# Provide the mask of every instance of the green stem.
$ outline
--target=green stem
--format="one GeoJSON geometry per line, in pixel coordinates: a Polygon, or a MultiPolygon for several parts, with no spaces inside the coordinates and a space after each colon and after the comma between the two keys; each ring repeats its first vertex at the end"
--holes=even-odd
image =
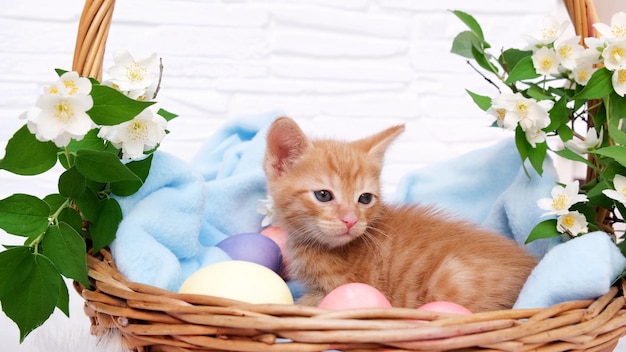
{"type": "Polygon", "coordinates": [[[68,165],[68,169],[72,167],[73,166],[72,163],[70,156],[71,156],[71,152],[69,150],[67,146],[65,148],[64,146],[64,151],[63,151],[65,155],[68,165]]]}
{"type": "MultiPolygon", "coordinates": [[[[61,212],[66,208],[71,207],[72,200],[68,198],[65,200],[53,214],[51,214],[49,218],[50,226],[54,225],[58,225],[58,218],[61,212]]],[[[34,253],[38,253],[39,245],[43,239],[46,232],[42,232],[34,239],[30,242],[30,246],[34,249],[34,253]]]]}
{"type": "Polygon", "coordinates": [[[56,226],[58,223],[58,217],[60,214],[63,209],[70,207],[72,200],[69,198],[67,198],[61,205],[50,217],[51,223],[55,224],[56,226]]]}

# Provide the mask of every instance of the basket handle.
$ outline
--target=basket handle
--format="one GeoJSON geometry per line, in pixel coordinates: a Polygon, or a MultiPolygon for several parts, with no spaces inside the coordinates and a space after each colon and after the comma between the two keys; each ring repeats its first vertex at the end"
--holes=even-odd
{"type": "Polygon", "coordinates": [[[114,7],[115,0],[86,0],[80,19],[72,67],[72,71],[77,71],[80,75],[94,78],[100,81],[102,77],[102,70],[104,53],[114,7]]]}
{"type": "Polygon", "coordinates": [[[596,37],[597,33],[592,25],[600,21],[599,20],[593,0],[563,0],[575,29],[576,34],[581,36],[581,39],[587,37],[596,37]]]}

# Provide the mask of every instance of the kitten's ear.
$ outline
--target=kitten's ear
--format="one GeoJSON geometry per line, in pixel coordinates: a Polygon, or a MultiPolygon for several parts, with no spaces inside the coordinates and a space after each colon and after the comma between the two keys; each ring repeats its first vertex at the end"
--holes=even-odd
{"type": "Polygon", "coordinates": [[[353,142],[357,147],[367,152],[373,158],[382,163],[385,153],[389,146],[405,129],[405,124],[394,126],[375,134],[360,140],[353,142]]]}
{"type": "Polygon", "coordinates": [[[277,177],[281,175],[303,154],[309,143],[309,141],[304,133],[300,128],[295,121],[287,117],[282,117],[275,120],[270,127],[266,139],[266,149],[264,161],[264,169],[268,177],[277,177]]]}

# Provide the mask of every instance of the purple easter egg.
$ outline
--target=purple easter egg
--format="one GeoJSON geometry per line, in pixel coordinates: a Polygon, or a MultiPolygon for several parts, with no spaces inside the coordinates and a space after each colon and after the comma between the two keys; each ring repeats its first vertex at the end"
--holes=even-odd
{"type": "Polygon", "coordinates": [[[264,266],[272,270],[277,273],[281,271],[282,255],[279,246],[271,239],[259,233],[243,233],[228,237],[217,244],[216,247],[220,248],[234,260],[241,260],[256,263],[264,266]]]}

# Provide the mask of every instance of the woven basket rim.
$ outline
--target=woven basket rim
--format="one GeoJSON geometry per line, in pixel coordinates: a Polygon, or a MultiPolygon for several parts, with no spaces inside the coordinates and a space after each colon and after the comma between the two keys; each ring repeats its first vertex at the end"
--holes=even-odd
{"type": "Polygon", "coordinates": [[[623,295],[624,280],[613,286],[607,294],[595,300],[568,301],[545,309],[515,309],[460,315],[433,312],[404,308],[377,308],[336,311],[296,305],[252,304],[212,296],[176,293],[152,286],[126,280],[116,267],[107,248],[94,255],[88,254],[88,267],[93,289],[83,287],[80,283],[74,281],[75,289],[85,300],[85,313],[91,318],[93,334],[102,335],[111,329],[119,331],[128,346],[141,351],[148,346],[158,351],[176,347],[178,351],[228,350],[233,351],[314,351],[333,349],[348,350],[456,350],[489,349],[511,351],[531,349],[539,351],[590,350],[601,350],[616,344],[618,339],[626,334],[626,300],[623,295]]]}
{"type": "MultiPolygon", "coordinates": [[[[299,352],[335,349],[357,351],[389,350],[400,351],[452,350],[553,351],[578,350],[597,351],[612,350],[622,336],[626,335],[626,300],[623,293],[626,281],[622,279],[613,286],[607,294],[595,300],[569,301],[544,309],[514,309],[472,314],[463,316],[401,308],[356,309],[337,311],[294,305],[251,304],[212,296],[181,294],[127,280],[117,269],[109,250],[105,248],[96,254],[87,253],[88,271],[91,287],[87,288],[75,280],[73,286],[85,301],[84,312],[90,318],[93,335],[108,336],[111,331],[119,333],[127,346],[137,351],[280,351],[299,352]]],[[[115,0],[86,0],[80,20],[72,69],[83,75],[101,80],[104,52],[112,17],[115,0]]],[[[590,24],[597,19],[592,0],[563,0],[578,33],[590,33],[593,29],[590,24]]]]}

